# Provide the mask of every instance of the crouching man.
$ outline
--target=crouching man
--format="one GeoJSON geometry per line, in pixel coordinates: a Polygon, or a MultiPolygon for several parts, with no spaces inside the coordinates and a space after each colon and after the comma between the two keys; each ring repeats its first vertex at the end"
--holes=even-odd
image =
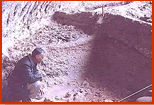
{"type": "Polygon", "coordinates": [[[45,51],[41,48],[35,48],[32,53],[24,57],[20,60],[19,60],[14,69],[11,76],[9,81],[8,83],[11,89],[12,95],[11,93],[12,100],[16,100],[21,102],[29,102],[31,98],[34,99],[39,92],[43,84],[41,82],[42,78],[40,73],[39,75],[37,68],[37,64],[41,62],[45,56],[45,51]]]}

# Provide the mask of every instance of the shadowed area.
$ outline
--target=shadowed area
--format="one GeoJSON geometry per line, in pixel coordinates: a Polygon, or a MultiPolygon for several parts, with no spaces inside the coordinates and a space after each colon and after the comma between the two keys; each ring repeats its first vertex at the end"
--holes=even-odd
{"type": "MultiPolygon", "coordinates": [[[[117,15],[117,16],[109,14],[105,14],[102,25],[95,24],[99,17],[99,15],[92,15],[92,13],[83,13],[70,15],[60,12],[56,12],[53,17],[54,20],[61,24],[66,25],[72,25],[76,28],[81,30],[85,33],[90,35],[94,35],[92,50],[87,63],[85,67],[85,70],[82,76],[93,85],[99,88],[101,87],[113,93],[114,96],[121,98],[134,92],[152,83],[152,31],[151,33],[152,28],[150,25],[144,24],[140,24],[139,22],[133,21],[117,15]]],[[[138,96],[142,94],[141,93],[136,95],[138,96]]]]}

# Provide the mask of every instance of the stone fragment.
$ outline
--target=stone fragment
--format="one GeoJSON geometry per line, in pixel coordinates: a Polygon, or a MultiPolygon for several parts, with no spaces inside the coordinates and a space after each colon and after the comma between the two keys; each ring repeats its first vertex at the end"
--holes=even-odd
{"type": "Polygon", "coordinates": [[[139,98],[135,101],[138,102],[152,102],[152,97],[146,96],[144,96],[139,98]]]}
{"type": "Polygon", "coordinates": [[[68,91],[64,97],[65,98],[69,98],[71,95],[68,91]]]}
{"type": "Polygon", "coordinates": [[[90,84],[86,81],[84,81],[81,83],[81,87],[88,87],[89,85],[90,84]]]}
{"type": "Polygon", "coordinates": [[[113,102],[113,101],[109,99],[105,99],[104,102],[113,102]]]}
{"type": "Polygon", "coordinates": [[[57,96],[55,96],[55,100],[61,100],[61,98],[57,96]]]}

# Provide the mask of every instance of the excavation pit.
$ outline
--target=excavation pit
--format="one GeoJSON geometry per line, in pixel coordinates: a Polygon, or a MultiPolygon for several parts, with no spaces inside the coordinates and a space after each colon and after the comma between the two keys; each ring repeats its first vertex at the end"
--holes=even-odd
{"type": "MultiPolygon", "coordinates": [[[[13,47],[8,50],[10,57],[11,58],[3,57],[2,71],[4,75],[3,82],[3,102],[10,101],[16,101],[14,100],[7,100],[5,96],[8,92],[4,84],[7,79],[8,73],[11,73],[17,61],[24,56],[32,51],[34,47],[39,46],[45,48],[47,52],[47,56],[44,60],[39,66],[40,72],[43,77],[43,82],[45,85],[44,91],[46,94],[44,95],[45,99],[41,102],[103,102],[107,100],[111,100],[115,102],[151,84],[152,82],[152,26],[148,24],[132,20],[118,15],[114,15],[106,13],[101,24],[98,24],[97,22],[101,16],[96,13],[86,12],[77,13],[73,14],[68,14],[61,12],[55,12],[52,17],[51,24],[40,29],[29,37],[17,42],[13,47]]],[[[145,90],[124,101],[128,102],[134,102],[138,97],[143,96],[144,93],[151,88],[145,90]]]]}
{"type": "MultiPolygon", "coordinates": [[[[105,14],[102,24],[97,24],[97,20],[99,19],[100,15],[89,13],[80,13],[71,15],[59,12],[54,14],[53,19],[57,22],[64,25],[73,25],[77,29],[89,35],[93,36],[91,43],[91,50],[88,49],[89,53],[88,58],[86,56],[87,61],[84,67],[83,71],[82,78],[86,79],[92,86],[99,88],[103,88],[107,89],[111,96],[115,97],[122,98],[147,86],[152,83],[152,45],[152,29],[151,25],[149,25],[128,19],[117,15],[105,14]]],[[[135,101],[136,98],[143,95],[143,92],[142,92],[132,97],[126,101],[135,101]]],[[[84,51],[86,51],[86,47],[84,47],[84,51]]]]}

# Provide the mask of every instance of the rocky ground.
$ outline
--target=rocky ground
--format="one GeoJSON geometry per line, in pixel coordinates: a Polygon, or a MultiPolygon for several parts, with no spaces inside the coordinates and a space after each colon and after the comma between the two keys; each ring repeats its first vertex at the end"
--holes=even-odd
{"type": "MultiPolygon", "coordinates": [[[[41,90],[44,92],[42,100],[35,99],[31,101],[48,102],[115,102],[140,89],[152,83],[152,2],[146,1],[140,1],[128,2],[118,1],[114,2],[104,1],[40,1],[37,2],[33,1],[26,1],[22,2],[18,1],[14,2],[8,1],[3,1],[2,4],[2,73],[3,101],[6,101],[5,96],[9,94],[7,90],[7,78],[11,73],[17,61],[32,51],[36,46],[40,46],[46,50],[47,54],[46,58],[38,66],[39,72],[42,74],[44,86],[41,90]],[[102,6],[104,6],[105,15],[102,17],[102,6]]],[[[144,94],[146,90],[142,92],[124,101],[135,101],[135,99],[144,94]]]]}

